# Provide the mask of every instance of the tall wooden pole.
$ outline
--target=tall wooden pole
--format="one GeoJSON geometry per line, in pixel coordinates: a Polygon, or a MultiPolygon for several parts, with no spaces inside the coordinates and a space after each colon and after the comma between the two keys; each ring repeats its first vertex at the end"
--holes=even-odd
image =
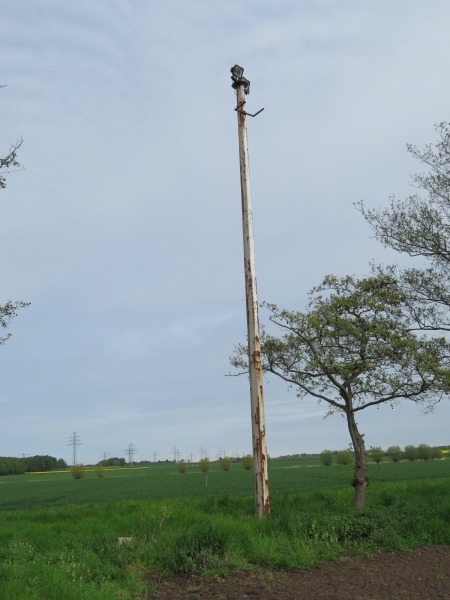
{"type": "Polygon", "coordinates": [[[252,212],[249,168],[248,143],[245,103],[245,97],[249,90],[249,81],[242,77],[242,68],[241,77],[233,76],[233,86],[236,90],[237,96],[237,105],[241,190],[245,279],[248,338],[248,348],[250,387],[252,432],[256,515],[262,517],[270,512],[270,499],[268,475],[263,386],[258,308],[254,244],[252,212]]]}

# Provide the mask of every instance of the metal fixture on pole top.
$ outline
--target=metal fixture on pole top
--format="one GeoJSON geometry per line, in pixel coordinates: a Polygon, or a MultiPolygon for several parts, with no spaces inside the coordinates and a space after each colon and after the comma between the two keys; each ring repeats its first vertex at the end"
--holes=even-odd
{"type": "Polygon", "coordinates": [[[253,114],[247,113],[244,109],[246,102],[245,97],[250,91],[250,81],[243,76],[244,69],[238,65],[231,68],[232,87],[236,90],[237,98],[236,110],[238,115],[238,127],[243,230],[245,278],[248,337],[248,351],[251,405],[252,431],[255,490],[255,508],[257,517],[262,517],[270,512],[270,499],[268,475],[264,406],[258,307],[255,261],[251,198],[246,117],[258,115],[264,108],[253,114]]]}

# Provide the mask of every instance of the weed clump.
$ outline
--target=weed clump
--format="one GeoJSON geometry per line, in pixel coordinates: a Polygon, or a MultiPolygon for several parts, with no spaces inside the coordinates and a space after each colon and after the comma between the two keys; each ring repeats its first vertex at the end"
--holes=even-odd
{"type": "Polygon", "coordinates": [[[227,535],[219,529],[212,523],[200,523],[193,526],[191,530],[183,531],[174,536],[170,544],[165,545],[161,558],[162,566],[170,572],[179,573],[196,573],[219,567],[223,561],[227,547],[227,535]]]}

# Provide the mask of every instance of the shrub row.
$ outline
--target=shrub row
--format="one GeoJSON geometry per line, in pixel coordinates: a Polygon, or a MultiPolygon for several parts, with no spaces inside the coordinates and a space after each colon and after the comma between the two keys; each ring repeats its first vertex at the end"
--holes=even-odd
{"type": "MultiPolygon", "coordinates": [[[[229,457],[223,457],[219,459],[219,463],[222,470],[226,472],[231,470],[233,463],[233,459],[229,457]]],[[[253,465],[253,458],[249,455],[242,457],[241,463],[243,468],[247,470],[252,469],[253,465]]],[[[208,458],[202,458],[198,464],[199,467],[202,472],[207,473],[210,469],[210,462],[208,458]]],[[[178,463],[178,469],[179,473],[183,474],[187,472],[188,467],[188,463],[182,460],[182,461],[178,463]]]]}
{"type": "MultiPolygon", "coordinates": [[[[426,444],[420,444],[419,446],[407,445],[403,450],[398,446],[391,446],[385,451],[380,447],[373,447],[369,450],[368,455],[369,459],[377,464],[383,461],[387,456],[392,462],[397,462],[401,460],[407,460],[411,461],[418,460],[430,460],[443,458],[444,454],[439,447],[432,447],[426,444]]],[[[329,450],[324,450],[320,455],[321,463],[328,466],[334,463],[344,465],[352,463],[354,459],[353,453],[349,451],[342,451],[338,452],[329,450]]]]}

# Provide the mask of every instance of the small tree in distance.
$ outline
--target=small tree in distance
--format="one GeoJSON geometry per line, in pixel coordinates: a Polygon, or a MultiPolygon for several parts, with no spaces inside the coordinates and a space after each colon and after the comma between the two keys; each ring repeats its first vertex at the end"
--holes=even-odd
{"type": "Polygon", "coordinates": [[[321,463],[325,466],[329,466],[333,463],[334,457],[334,453],[330,450],[323,450],[320,455],[320,459],[321,463]]]}
{"type": "Polygon", "coordinates": [[[245,470],[249,470],[253,468],[253,458],[251,455],[247,455],[242,457],[242,465],[245,470]]]}
{"type": "Polygon", "coordinates": [[[227,472],[231,470],[232,465],[232,461],[231,458],[227,457],[222,457],[224,458],[220,458],[220,465],[223,471],[227,472]]]}
{"type": "Polygon", "coordinates": [[[200,470],[205,473],[207,473],[210,469],[210,463],[208,458],[202,458],[199,463],[200,470]]]}
{"type": "Polygon", "coordinates": [[[418,450],[416,446],[412,445],[408,445],[404,447],[403,458],[412,462],[418,458],[418,450]]]}
{"type": "Polygon", "coordinates": [[[399,446],[391,446],[387,449],[386,453],[393,462],[399,462],[402,458],[403,453],[402,452],[399,446]]]}
{"type": "Polygon", "coordinates": [[[187,463],[183,460],[181,460],[178,464],[178,472],[181,474],[185,474],[187,470],[187,463]]]}
{"type": "Polygon", "coordinates": [[[352,463],[354,459],[354,454],[349,451],[341,451],[337,453],[336,460],[338,464],[343,465],[348,465],[352,463]]]}
{"type": "Polygon", "coordinates": [[[432,449],[429,445],[425,444],[420,444],[418,447],[418,459],[420,459],[426,461],[430,460],[432,457],[432,449]]]}
{"type": "Polygon", "coordinates": [[[82,465],[76,465],[72,467],[72,475],[74,479],[81,479],[84,477],[85,471],[85,467],[82,465]]]}
{"type": "Polygon", "coordinates": [[[384,456],[384,452],[381,447],[373,447],[372,449],[371,447],[369,454],[371,459],[377,464],[378,464],[382,461],[384,456]]]}

